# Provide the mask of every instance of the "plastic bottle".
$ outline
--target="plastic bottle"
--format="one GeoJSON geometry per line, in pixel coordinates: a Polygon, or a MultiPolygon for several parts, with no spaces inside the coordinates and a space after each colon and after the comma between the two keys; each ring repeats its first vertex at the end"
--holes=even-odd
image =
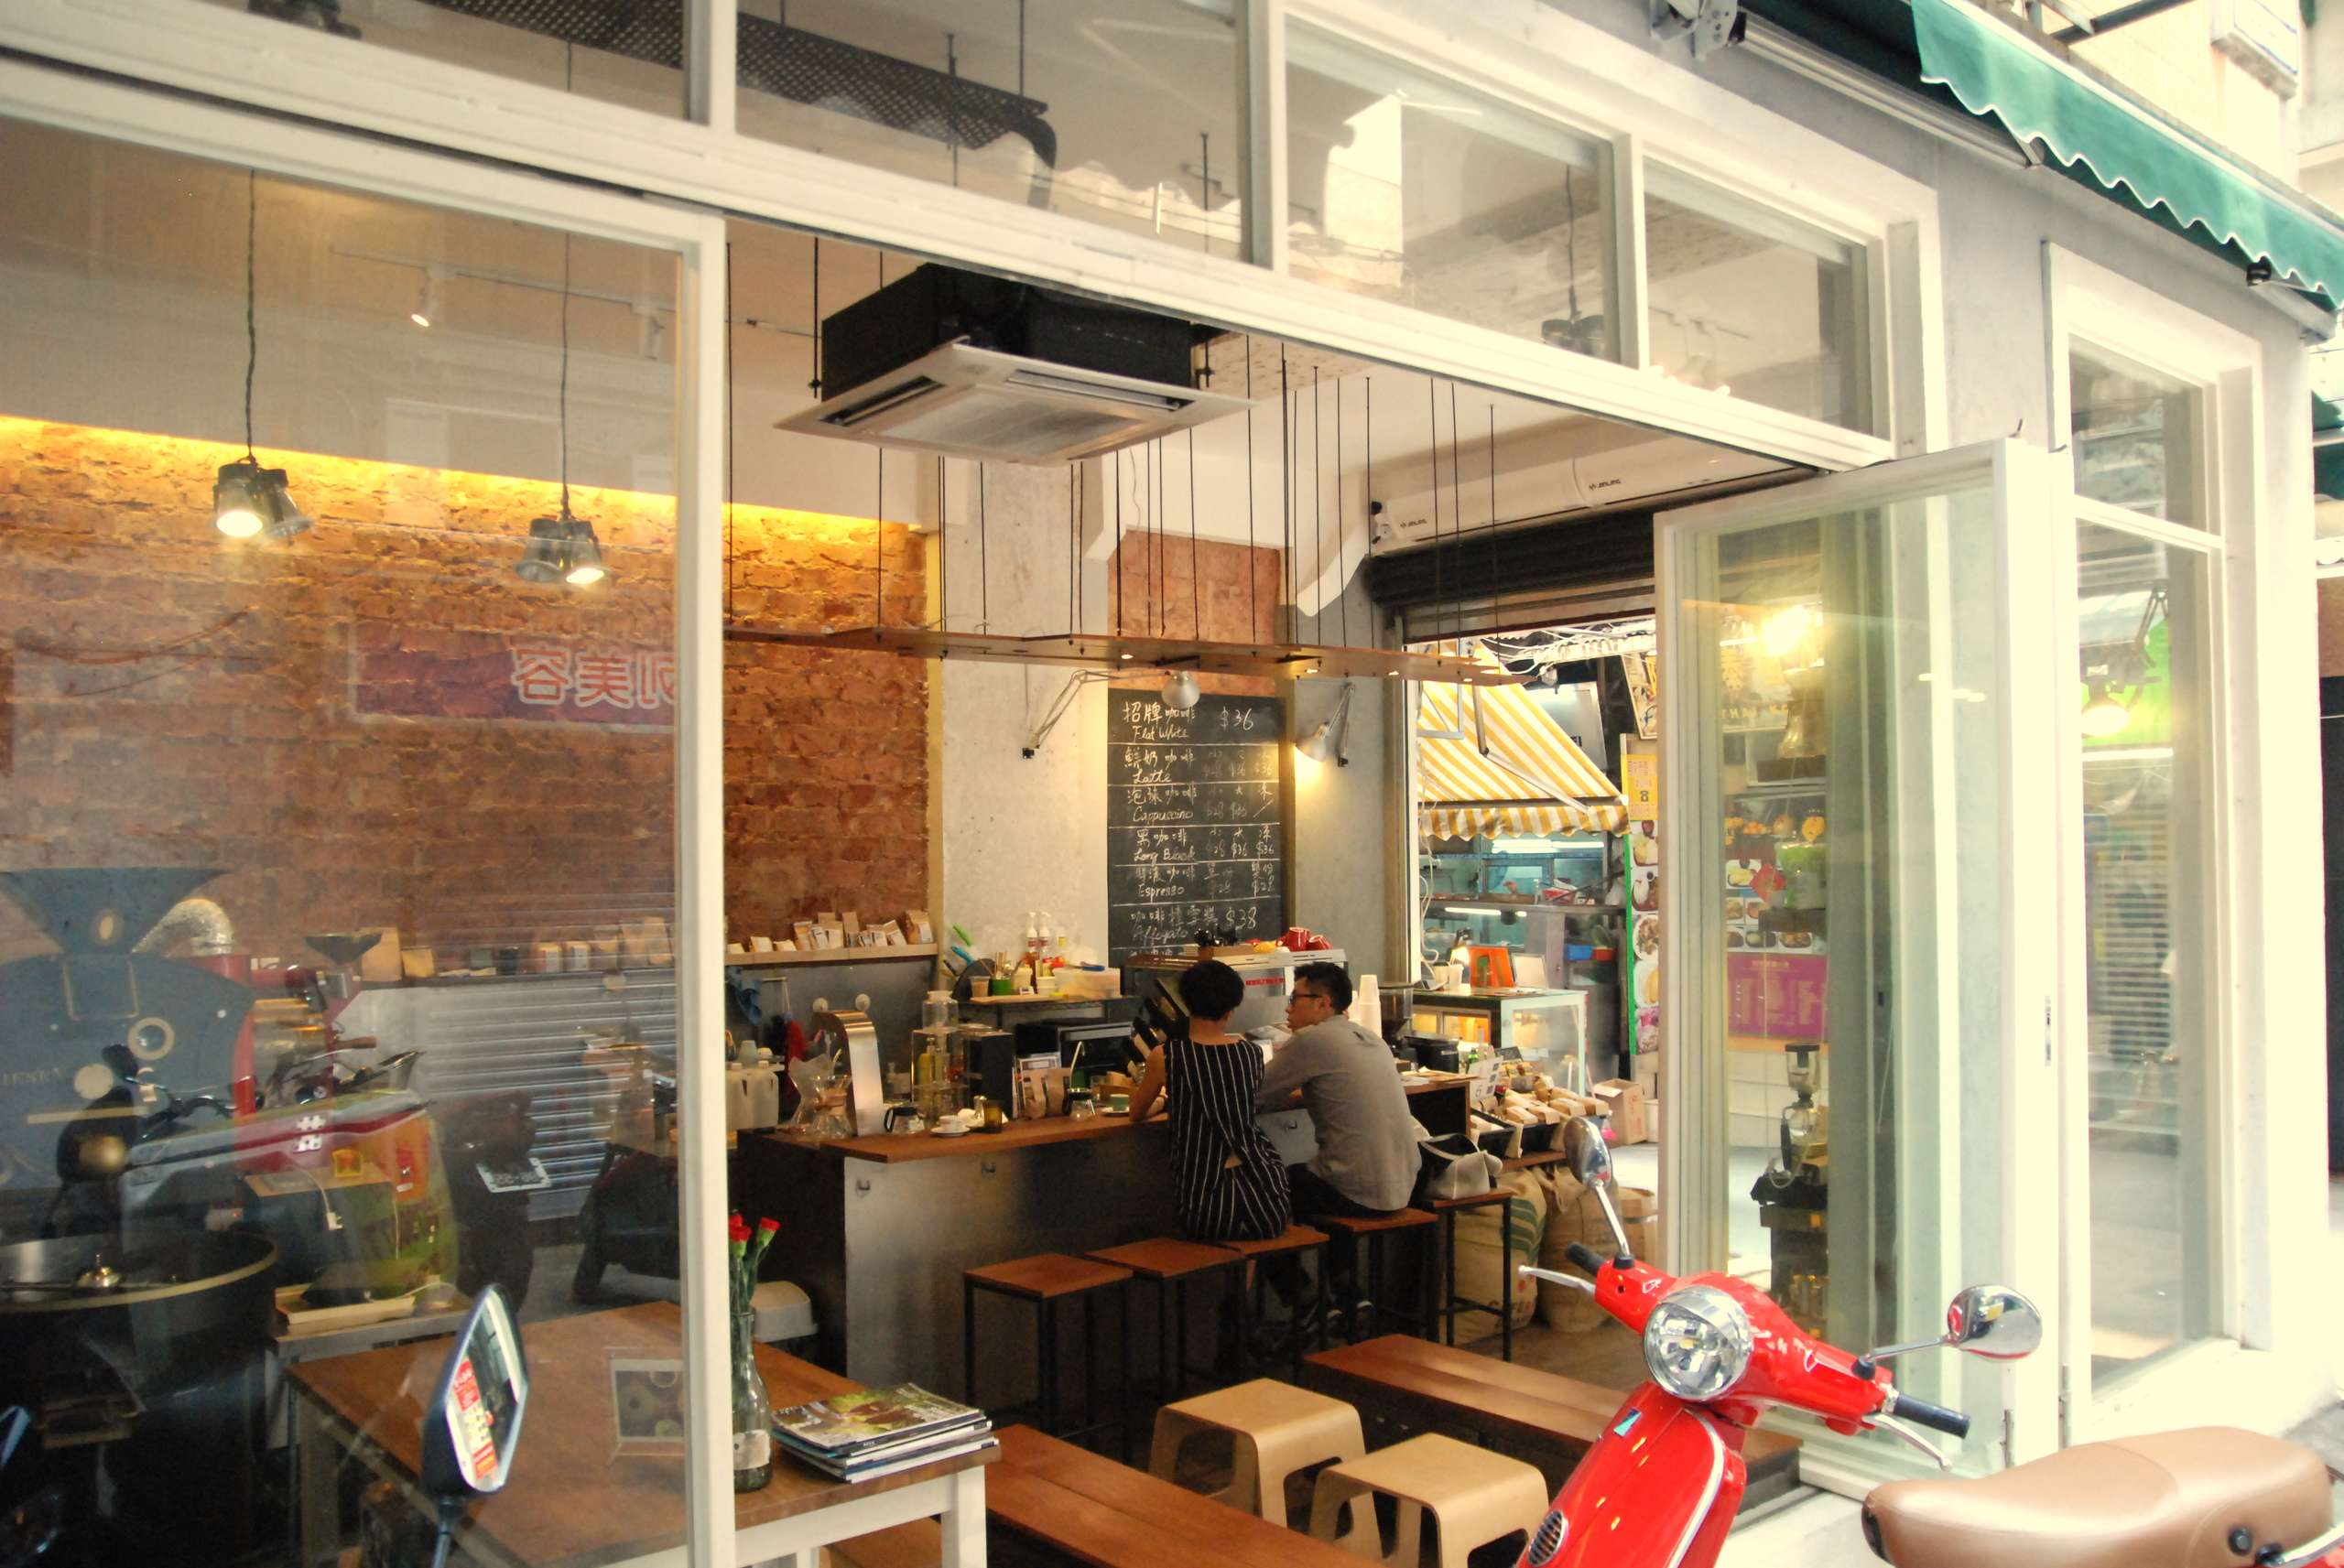
{"type": "Polygon", "coordinates": [[[932,989],[927,993],[923,1007],[921,1025],[923,1029],[939,1026],[950,1026],[954,1022],[955,1006],[949,990],[932,989]]]}

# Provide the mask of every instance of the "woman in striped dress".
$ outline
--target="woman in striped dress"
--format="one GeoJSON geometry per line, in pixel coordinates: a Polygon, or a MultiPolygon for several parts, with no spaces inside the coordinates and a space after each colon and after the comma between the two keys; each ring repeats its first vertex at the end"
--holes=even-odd
{"type": "Polygon", "coordinates": [[[1184,971],[1177,986],[1189,1018],[1186,1039],[1176,1038],[1150,1056],[1133,1102],[1133,1120],[1141,1120],[1164,1098],[1175,1144],[1177,1206],[1188,1236],[1200,1241],[1267,1239],[1281,1235],[1291,1222],[1291,1202],[1285,1165],[1254,1120],[1253,1098],[1264,1075],[1261,1051],[1252,1041],[1225,1030],[1226,1021],[1243,1001],[1243,982],[1232,968],[1208,958],[1184,971]]]}

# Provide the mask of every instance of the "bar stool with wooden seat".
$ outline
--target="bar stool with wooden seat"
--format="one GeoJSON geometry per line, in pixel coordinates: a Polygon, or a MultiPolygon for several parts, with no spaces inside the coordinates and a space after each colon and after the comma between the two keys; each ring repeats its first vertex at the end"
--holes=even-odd
{"type": "Polygon", "coordinates": [[[1453,1198],[1420,1198],[1417,1206],[1433,1216],[1439,1226],[1434,1308],[1439,1333],[1427,1335],[1452,1346],[1456,1344],[1456,1319],[1463,1312],[1493,1314],[1499,1319],[1503,1360],[1513,1360],[1513,1331],[1510,1286],[1513,1280],[1511,1212],[1506,1206],[1514,1195],[1502,1187],[1488,1192],[1453,1198]],[[1457,1219],[1461,1213],[1497,1206],[1501,1256],[1501,1299],[1493,1303],[1459,1295],[1457,1284],[1457,1219]]]}
{"type": "Polygon", "coordinates": [[[1384,1245],[1386,1237],[1398,1232],[1416,1232],[1419,1242],[1430,1239],[1420,1228],[1437,1225],[1434,1214],[1411,1206],[1388,1215],[1353,1217],[1335,1215],[1315,1217],[1317,1222],[1331,1234],[1350,1236],[1356,1243],[1363,1239],[1367,1264],[1362,1308],[1350,1327],[1352,1341],[1367,1336],[1356,1318],[1372,1309],[1379,1332],[1384,1318],[1394,1318],[1426,1338],[1434,1336],[1436,1321],[1431,1285],[1438,1269],[1431,1258],[1425,1259],[1425,1285],[1418,1313],[1397,1311],[1386,1303],[1388,1278],[1384,1245]]]}
{"type": "Polygon", "coordinates": [[[1548,1507],[1547,1488],[1539,1470],[1528,1465],[1442,1435],[1427,1434],[1382,1449],[1360,1460],[1341,1462],[1320,1472],[1314,1494],[1310,1534],[1394,1568],[1417,1568],[1424,1515],[1431,1513],[1438,1529],[1438,1568],[1466,1568],[1470,1552],[1518,1531],[1526,1534],[1539,1525],[1548,1507]],[[1383,1552],[1373,1498],[1381,1494],[1398,1504],[1394,1543],[1389,1554],[1383,1552]],[[1348,1507],[1351,1519],[1347,1529],[1342,1519],[1348,1507]]]}
{"type": "Polygon", "coordinates": [[[1175,1480],[1182,1449],[1191,1440],[1213,1433],[1227,1433],[1232,1439],[1232,1484],[1219,1499],[1283,1527],[1289,1524],[1286,1493],[1287,1478],[1317,1463],[1362,1459],[1366,1452],[1359,1411],[1350,1403],[1264,1378],[1166,1405],[1157,1413],[1150,1458],[1150,1473],[1161,1479],[1175,1480]]]}
{"type": "MultiPolygon", "coordinates": [[[[1328,1234],[1306,1225],[1292,1224],[1278,1237],[1257,1240],[1225,1240],[1213,1244],[1235,1252],[1253,1263],[1270,1257],[1317,1252],[1317,1302],[1321,1349],[1324,1346],[1326,1308],[1328,1304],[1325,1249],[1329,1240],[1328,1234]]],[[[1250,1363],[1252,1330],[1262,1320],[1266,1272],[1256,1266],[1251,1290],[1240,1292],[1243,1357],[1250,1363]]],[[[1295,1380],[1300,1381],[1302,1371],[1304,1316],[1300,1301],[1295,1303],[1288,1334],[1290,1370],[1295,1380]]]]}
{"type": "Polygon", "coordinates": [[[1127,1386],[1120,1369],[1129,1356],[1128,1301],[1123,1288],[1132,1279],[1132,1271],[1087,1258],[1050,1253],[964,1270],[963,1400],[978,1406],[976,1378],[976,1301],[981,1292],[1034,1303],[1036,1317],[1038,1424],[1051,1431],[1058,1417],[1058,1306],[1062,1302],[1079,1298],[1082,1303],[1083,1425],[1062,1433],[1079,1439],[1112,1425],[1120,1440],[1126,1425],[1127,1386]],[[1097,1420],[1096,1303],[1101,1292],[1113,1292],[1118,1321],[1118,1376],[1114,1414],[1112,1423],[1097,1420]]]}
{"type": "MultiPolygon", "coordinates": [[[[1225,1246],[1160,1238],[1089,1252],[1087,1258],[1128,1271],[1135,1279],[1151,1281],[1156,1288],[1160,1352],[1158,1397],[1163,1403],[1177,1400],[1185,1395],[1187,1377],[1187,1322],[1188,1285],[1192,1279],[1239,1268],[1244,1259],[1225,1246]]],[[[1242,1279],[1235,1287],[1242,1297],[1242,1279]]]]}

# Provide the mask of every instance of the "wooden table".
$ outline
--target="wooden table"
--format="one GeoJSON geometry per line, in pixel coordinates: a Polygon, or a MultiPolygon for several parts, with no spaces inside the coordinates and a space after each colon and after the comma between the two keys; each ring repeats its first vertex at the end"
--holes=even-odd
{"type": "MultiPolygon", "coordinates": [[[[613,1352],[680,1359],[681,1314],[672,1303],[653,1303],[526,1325],[523,1331],[532,1392],[512,1478],[504,1490],[474,1501],[457,1530],[458,1548],[477,1561],[521,1568],[595,1568],[608,1564],[682,1564],[686,1560],[683,1459],[613,1454],[614,1425],[607,1357],[613,1352]]],[[[414,1489],[419,1462],[421,1408],[446,1357],[448,1341],[440,1339],[307,1362],[288,1369],[298,1413],[299,1556],[303,1568],[331,1557],[340,1543],[333,1507],[336,1471],[345,1454],[397,1484],[429,1512],[414,1489]]],[[[817,1568],[822,1545],[917,1519],[941,1516],[945,1568],[982,1568],[985,1471],[990,1451],[849,1486],[779,1455],[765,1488],[735,1497],[736,1560],[748,1564],[776,1558],[799,1568],[817,1568]]],[[[755,1354],[776,1409],[852,1390],[859,1385],[761,1345],[755,1354]]]]}
{"type": "Polygon", "coordinates": [[[1196,1568],[1199,1564],[1232,1564],[1238,1568],[1362,1568],[1362,1560],[1348,1552],[1019,1425],[1001,1432],[1001,1463],[994,1472],[991,1509],[994,1522],[1094,1568],[1196,1568]]]}

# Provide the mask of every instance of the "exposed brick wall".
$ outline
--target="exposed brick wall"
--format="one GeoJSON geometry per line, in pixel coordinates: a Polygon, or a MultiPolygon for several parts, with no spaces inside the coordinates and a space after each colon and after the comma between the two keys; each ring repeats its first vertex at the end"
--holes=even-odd
{"type": "MultiPolygon", "coordinates": [[[[530,518],[553,512],[559,492],[541,482],[266,451],[319,525],[288,546],[224,541],[210,524],[212,473],[238,452],[215,444],[0,417],[0,640],[12,671],[0,690],[0,866],[202,865],[224,871],[204,889],[236,918],[245,950],[305,959],[302,933],[396,924],[407,937],[456,946],[583,934],[607,921],[673,906],[672,730],[495,719],[360,718],[353,647],[368,637],[423,660],[501,639],[548,639],[581,646],[661,646],[671,639],[673,505],[670,499],[575,488],[573,508],[594,524],[615,575],[591,592],[522,582],[511,570],[530,518]]],[[[926,901],[926,667],[883,656],[727,644],[728,917],[737,933],[836,904],[888,914],[926,901]]],[[[868,619],[874,524],[742,507],[731,574],[742,615],[811,626],[868,619]]],[[[890,616],[917,617],[924,601],[918,537],[892,524],[884,529],[890,616]]],[[[13,907],[0,903],[0,958],[49,946],[13,907]]]]}
{"type": "MultiPolygon", "coordinates": [[[[1138,532],[1124,536],[1110,562],[1108,623],[1124,634],[1269,644],[1279,642],[1277,609],[1285,591],[1283,553],[1275,549],[1191,539],[1176,534],[1138,532]]],[[[1267,678],[1202,675],[1198,681],[1202,692],[1252,696],[1277,695],[1279,684],[1267,678]]],[[[1162,676],[1115,682],[1120,687],[1158,687],[1162,676]]]]}

